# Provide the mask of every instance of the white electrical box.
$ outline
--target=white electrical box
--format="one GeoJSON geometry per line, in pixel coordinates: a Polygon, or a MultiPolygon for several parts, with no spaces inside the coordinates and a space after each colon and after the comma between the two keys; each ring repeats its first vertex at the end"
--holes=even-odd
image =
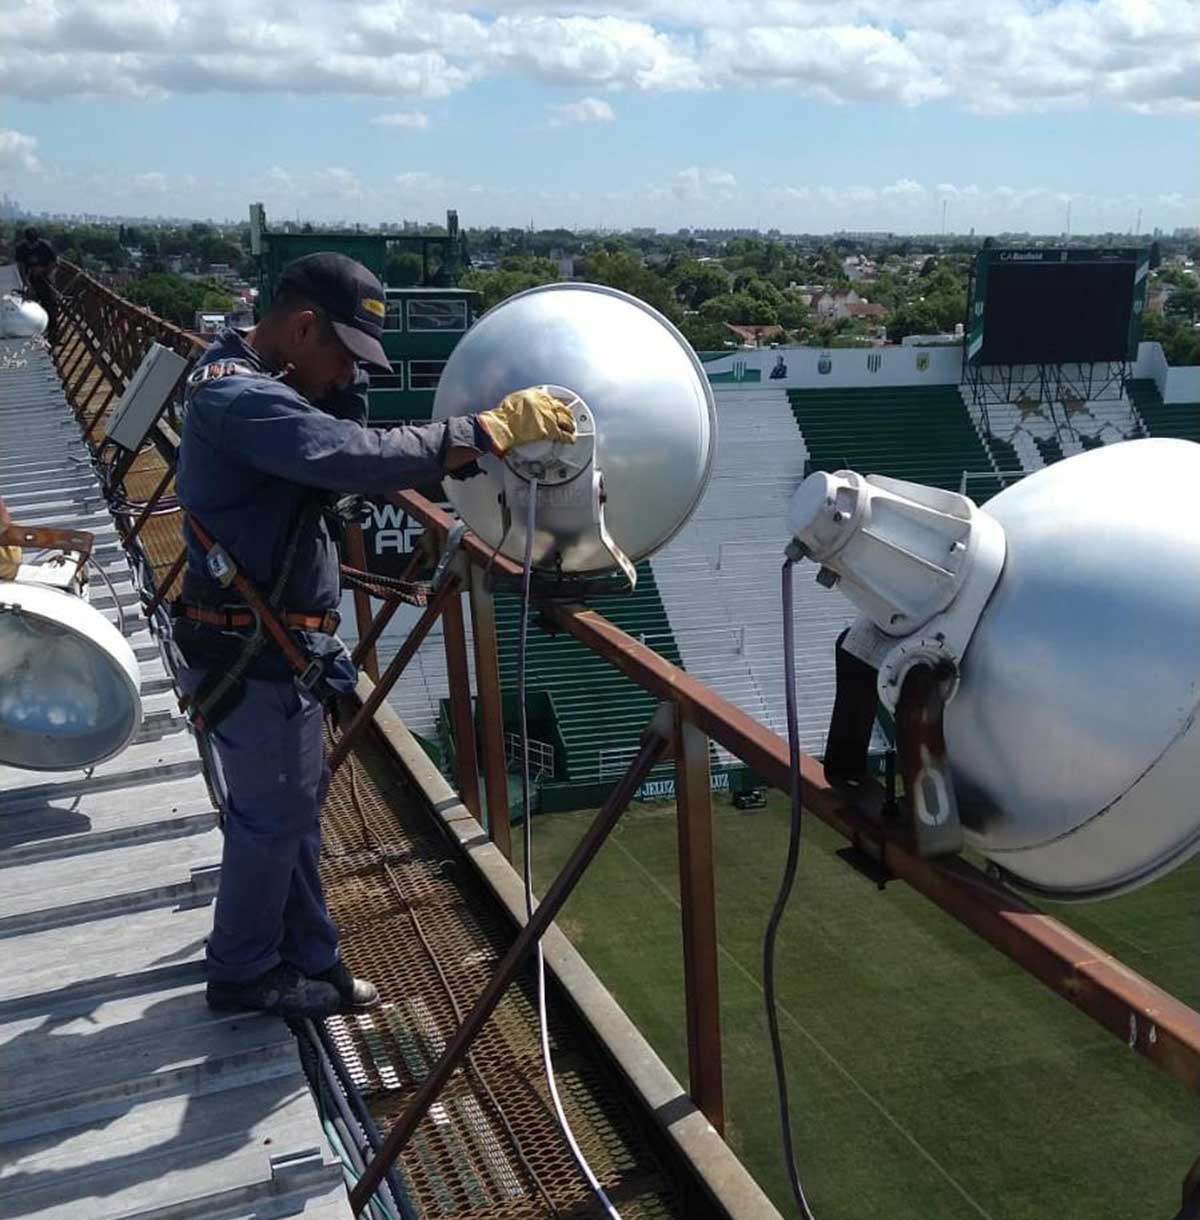
{"type": "Polygon", "coordinates": [[[187,361],[169,348],[153,343],[125,390],[107,425],[106,439],[132,453],[140,448],[162,412],[169,396],[185,369],[187,361]]]}

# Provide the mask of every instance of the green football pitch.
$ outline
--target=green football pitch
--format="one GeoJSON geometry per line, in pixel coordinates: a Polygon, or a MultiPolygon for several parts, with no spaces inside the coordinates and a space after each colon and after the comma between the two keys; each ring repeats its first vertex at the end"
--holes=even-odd
{"type": "MultiPolygon", "coordinates": [[[[778,990],[798,1160],[818,1220],[1170,1220],[1179,1208],[1181,1180],[1200,1150],[1200,1114],[1188,1092],[901,882],[880,891],[835,854],[845,841],[808,816],[797,885],[779,937],[778,990]]],[[[675,813],[672,806],[638,806],[627,813],[559,917],[561,926],[679,1079],[687,1079],[675,813]]],[[[740,814],[721,799],[715,805],[722,1034],[728,1141],[786,1217],[796,1215],[784,1175],[761,989],[761,938],[783,865],[788,822],[784,799],[774,794],[766,810],[740,814]]],[[[1053,908],[1052,913],[1191,1006],[1200,1000],[1200,861],[1155,884],[1104,904],[1053,908]]],[[[535,885],[544,888],[580,837],[591,814],[545,815],[534,819],[535,885]]]]}

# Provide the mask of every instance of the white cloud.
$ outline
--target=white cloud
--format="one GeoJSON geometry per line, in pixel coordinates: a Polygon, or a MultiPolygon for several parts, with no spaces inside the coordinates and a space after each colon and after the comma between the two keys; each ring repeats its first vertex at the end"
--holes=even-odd
{"type": "Polygon", "coordinates": [[[37,138],[30,135],[10,129],[0,129],[0,168],[22,169],[29,172],[39,172],[41,165],[36,154],[37,138]]]}
{"type": "Polygon", "coordinates": [[[605,123],[614,121],[615,115],[612,106],[605,100],[592,97],[586,97],[576,101],[546,106],[550,126],[558,127],[583,124],[605,123]]]}
{"type": "Polygon", "coordinates": [[[430,124],[429,114],[418,111],[407,111],[380,114],[372,117],[370,121],[372,125],[405,129],[410,130],[427,130],[430,124]]]}
{"type": "Polygon", "coordinates": [[[902,198],[906,197],[910,198],[924,195],[925,189],[921,184],[909,179],[898,179],[897,181],[883,188],[881,194],[885,197],[889,196],[902,198]]]}
{"type": "Polygon", "coordinates": [[[981,114],[1001,114],[1106,105],[1147,113],[1200,113],[1200,6],[1193,0],[922,0],[846,0],[834,10],[823,0],[729,0],[723,5],[698,6],[691,0],[575,0],[569,16],[539,0],[267,0],[248,10],[240,0],[41,0],[16,0],[0,25],[0,89],[20,97],[109,96],[157,99],[169,93],[202,91],[336,93],[397,99],[445,97],[487,76],[520,75],[570,88],[657,91],[767,87],[835,103],[872,102],[913,106],[942,98],[981,114]]]}
{"type": "Polygon", "coordinates": [[[340,201],[351,202],[361,199],[364,194],[364,187],[355,173],[345,167],[326,167],[312,172],[307,175],[315,194],[331,197],[340,201]]]}
{"type": "Polygon", "coordinates": [[[488,70],[518,73],[562,85],[583,85],[665,91],[702,88],[704,82],[691,37],[659,32],[646,23],[613,17],[555,16],[523,16],[500,17],[491,28],[484,62],[488,70]]]}
{"type": "Polygon", "coordinates": [[[392,181],[403,195],[423,195],[443,193],[451,189],[452,185],[438,175],[424,171],[410,171],[392,176],[392,181]]]}
{"type": "Polygon", "coordinates": [[[133,183],[139,190],[159,194],[165,193],[169,187],[167,175],[160,171],[149,171],[133,175],[133,183]]]}
{"type": "Polygon", "coordinates": [[[737,190],[737,180],[734,174],[728,170],[691,166],[674,174],[671,184],[671,191],[678,200],[685,203],[702,203],[715,197],[727,196],[737,190]]]}

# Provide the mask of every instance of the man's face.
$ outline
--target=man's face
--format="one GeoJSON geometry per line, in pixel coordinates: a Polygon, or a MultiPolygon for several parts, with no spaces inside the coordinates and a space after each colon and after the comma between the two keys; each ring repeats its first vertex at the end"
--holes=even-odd
{"type": "Polygon", "coordinates": [[[300,310],[291,316],[287,330],[285,358],[294,368],[285,380],[312,402],[317,402],[333,390],[349,385],[355,373],[355,358],[327,328],[313,310],[300,310]]]}

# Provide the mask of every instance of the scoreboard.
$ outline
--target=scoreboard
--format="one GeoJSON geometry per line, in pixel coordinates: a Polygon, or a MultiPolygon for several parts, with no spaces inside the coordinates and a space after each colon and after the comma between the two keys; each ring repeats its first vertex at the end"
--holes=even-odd
{"type": "Polygon", "coordinates": [[[968,331],[968,362],[977,366],[1120,362],[1135,359],[1149,268],[1148,249],[1053,249],[991,249],[981,252],[976,261],[968,331]]]}

